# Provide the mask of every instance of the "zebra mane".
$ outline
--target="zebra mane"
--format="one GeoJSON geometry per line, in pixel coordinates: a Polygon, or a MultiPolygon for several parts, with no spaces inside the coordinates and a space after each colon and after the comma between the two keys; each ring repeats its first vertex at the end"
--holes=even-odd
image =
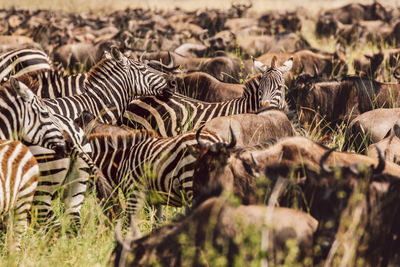
{"type": "Polygon", "coordinates": [[[110,60],[104,57],[101,60],[89,70],[87,74],[87,80],[90,80],[94,74],[95,75],[98,71],[99,73],[99,69],[102,69],[103,65],[106,61],[110,61],[110,60]]]}
{"type": "Polygon", "coordinates": [[[107,143],[111,147],[117,150],[120,149],[125,149],[142,141],[146,140],[150,138],[157,138],[160,136],[156,132],[152,130],[147,130],[142,129],[136,130],[130,133],[112,134],[107,134],[95,133],[88,136],[89,141],[95,139],[107,143]],[[128,144],[128,146],[121,145],[123,144],[128,144]]]}
{"type": "Polygon", "coordinates": [[[245,88],[244,90],[249,91],[247,92],[252,93],[250,90],[252,84],[257,83],[258,85],[262,76],[262,73],[259,73],[254,76],[245,80],[244,84],[245,88]]]}
{"type": "Polygon", "coordinates": [[[23,83],[30,89],[34,92],[36,92],[39,88],[39,84],[40,86],[38,79],[36,78],[38,74],[44,72],[42,71],[37,71],[33,72],[27,73],[17,77],[18,80],[23,83]]]}

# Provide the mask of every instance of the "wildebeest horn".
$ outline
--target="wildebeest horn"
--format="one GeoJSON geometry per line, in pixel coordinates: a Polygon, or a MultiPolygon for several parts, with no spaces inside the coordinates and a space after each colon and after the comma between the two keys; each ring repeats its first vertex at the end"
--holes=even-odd
{"type": "Polygon", "coordinates": [[[393,74],[394,76],[398,81],[400,84],[400,66],[399,66],[395,68],[393,74]]]}
{"type": "Polygon", "coordinates": [[[314,66],[314,77],[315,77],[319,76],[319,72],[317,67],[315,63],[313,66],[314,66]]]}
{"type": "Polygon", "coordinates": [[[236,144],[236,138],[233,131],[232,127],[230,125],[229,130],[230,128],[231,140],[230,142],[227,146],[226,144],[226,148],[233,148],[236,144]]]}
{"type": "Polygon", "coordinates": [[[258,162],[254,157],[253,153],[250,153],[253,164],[256,166],[258,165],[258,162]]]}
{"type": "Polygon", "coordinates": [[[375,168],[373,168],[373,173],[378,174],[382,173],[382,172],[385,168],[385,161],[382,155],[382,153],[380,149],[375,144],[375,149],[377,150],[379,162],[377,167],[375,168]]]}
{"type": "Polygon", "coordinates": [[[202,129],[203,129],[205,125],[203,125],[197,130],[196,134],[196,138],[197,142],[201,149],[202,147],[202,149],[206,148],[206,143],[202,142],[200,139],[200,133],[202,129]]]}
{"type": "Polygon", "coordinates": [[[332,148],[330,149],[321,157],[320,162],[320,167],[324,172],[329,174],[333,174],[333,170],[326,164],[326,161],[329,156],[335,149],[336,148],[332,148]]]}
{"type": "Polygon", "coordinates": [[[146,53],[146,51],[144,51],[141,55],[139,59],[140,62],[143,62],[143,58],[146,53]]]}

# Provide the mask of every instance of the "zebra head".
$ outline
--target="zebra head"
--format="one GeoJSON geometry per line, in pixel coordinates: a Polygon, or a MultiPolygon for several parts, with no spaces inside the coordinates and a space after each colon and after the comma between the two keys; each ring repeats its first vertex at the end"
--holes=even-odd
{"type": "Polygon", "coordinates": [[[130,92],[128,92],[132,98],[139,95],[161,95],[170,96],[173,92],[174,83],[168,76],[150,67],[143,63],[127,57],[115,47],[111,47],[111,53],[105,51],[105,58],[115,63],[114,72],[118,72],[123,75],[119,75],[123,84],[130,88],[125,88],[130,92]]]}
{"type": "Polygon", "coordinates": [[[19,114],[11,115],[19,119],[19,126],[17,130],[17,139],[25,141],[34,145],[38,145],[53,150],[58,154],[64,155],[69,153],[66,139],[69,139],[69,135],[63,130],[59,122],[36,95],[23,83],[17,80],[13,76],[10,79],[11,88],[16,92],[17,96],[13,107],[14,111],[19,110],[19,114]]]}
{"type": "Polygon", "coordinates": [[[274,56],[271,62],[271,66],[269,68],[264,65],[258,61],[254,61],[254,65],[256,69],[262,73],[262,75],[259,86],[259,99],[261,107],[273,107],[283,109],[285,104],[285,87],[284,74],[292,69],[293,61],[293,57],[290,57],[282,66],[278,67],[276,65],[277,58],[278,57],[274,56]]]}

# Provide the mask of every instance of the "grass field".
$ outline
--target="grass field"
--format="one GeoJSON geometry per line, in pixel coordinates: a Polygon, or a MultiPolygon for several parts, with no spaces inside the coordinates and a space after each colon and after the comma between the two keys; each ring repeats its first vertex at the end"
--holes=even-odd
{"type": "MultiPolygon", "coordinates": [[[[61,212],[62,206],[58,199],[54,200],[54,206],[62,225],[61,231],[55,234],[44,230],[37,225],[33,219],[27,233],[23,238],[21,246],[22,252],[8,251],[6,244],[10,238],[6,235],[0,236],[0,266],[55,266],[59,267],[68,266],[111,266],[112,262],[110,257],[115,246],[115,240],[114,233],[116,221],[120,216],[110,219],[104,214],[93,193],[88,193],[82,209],[81,222],[82,226],[77,235],[68,233],[69,228],[68,223],[61,212]]],[[[231,6],[231,1],[220,1],[150,0],[146,1],[130,0],[105,0],[101,1],[89,0],[85,1],[73,0],[67,1],[55,0],[51,1],[45,0],[36,0],[26,1],[20,0],[8,1],[0,0],[0,7],[7,8],[15,5],[22,8],[41,8],[67,11],[72,12],[110,12],[117,9],[123,9],[127,7],[136,7],[156,9],[166,9],[178,7],[188,10],[192,10],[205,7],[226,9],[231,6]]],[[[302,1],[254,0],[251,12],[260,13],[270,10],[293,10],[299,7],[310,16],[314,16],[323,8],[342,6],[351,1],[322,1],[310,0],[302,1]]],[[[335,48],[335,40],[324,39],[320,40],[314,37],[314,22],[307,21],[303,24],[302,33],[312,46],[332,53],[335,48]]],[[[140,213],[139,227],[143,234],[149,233],[153,229],[155,211],[148,206],[140,213]]],[[[366,46],[349,48],[346,52],[346,60],[350,67],[349,72],[353,72],[351,63],[356,56],[366,53],[377,51],[377,44],[371,44],[366,46]]],[[[329,140],[329,146],[342,148],[344,140],[344,132],[340,129],[330,132],[334,138],[329,140]]],[[[309,135],[313,140],[326,142],[326,134],[318,127],[309,131],[309,135]]],[[[183,209],[167,208],[165,212],[166,219],[163,224],[168,223],[177,213],[183,213],[183,209]]],[[[380,1],[389,5],[399,5],[400,1],[380,1]]],[[[284,266],[294,266],[295,262],[288,260],[284,266]]],[[[209,266],[224,266],[217,261],[209,266]]],[[[358,1],[365,3],[371,3],[371,1],[358,1]]],[[[255,266],[260,266],[258,262],[255,266]]]]}

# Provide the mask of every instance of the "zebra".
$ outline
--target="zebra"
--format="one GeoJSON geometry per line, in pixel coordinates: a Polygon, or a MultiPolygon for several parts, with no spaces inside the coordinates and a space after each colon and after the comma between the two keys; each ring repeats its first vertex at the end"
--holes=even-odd
{"type": "Polygon", "coordinates": [[[142,128],[155,131],[160,135],[165,137],[170,136],[175,136],[191,128],[195,129],[204,123],[215,117],[224,116],[252,112],[259,110],[263,105],[268,104],[270,108],[280,108],[285,105],[284,94],[281,93],[284,86],[283,74],[291,69],[293,61],[292,57],[280,67],[272,66],[270,68],[264,69],[262,75],[258,74],[245,82],[245,89],[242,97],[228,101],[211,103],[205,102],[187,97],[177,93],[167,98],[162,96],[154,96],[140,97],[134,100],[129,104],[125,113],[122,119],[122,123],[127,126],[133,128],[142,128]]]}
{"type": "MultiPolygon", "coordinates": [[[[38,160],[40,173],[37,189],[34,197],[33,204],[39,223],[53,222],[54,216],[51,205],[51,200],[63,184],[67,184],[67,193],[64,200],[67,214],[79,225],[80,208],[83,201],[87,182],[94,166],[91,157],[91,148],[84,134],[83,130],[70,119],[58,114],[53,114],[39,97],[38,97],[23,83],[11,78],[9,83],[4,84],[0,89],[0,139],[20,140],[25,143],[38,160]]],[[[55,220],[54,225],[60,224],[55,220]]]]}
{"type": "Polygon", "coordinates": [[[1,55],[0,58],[0,83],[7,81],[11,76],[16,77],[20,76],[27,73],[32,73],[40,71],[50,70],[52,65],[52,64],[49,58],[45,53],[40,50],[30,49],[17,49],[19,50],[14,50],[1,55]]]}
{"type": "Polygon", "coordinates": [[[162,94],[166,96],[172,95],[170,89],[171,85],[164,76],[157,71],[147,67],[145,64],[126,57],[116,48],[112,46],[111,53],[106,51],[102,60],[94,67],[89,72],[84,83],[85,91],[83,94],[67,97],[43,100],[45,103],[54,113],[61,114],[74,120],[78,117],[81,112],[85,110],[97,116],[100,116],[101,121],[115,124],[122,115],[125,110],[127,105],[138,95],[158,95],[162,94]]]}
{"type": "Polygon", "coordinates": [[[285,90],[284,73],[291,70],[293,63],[293,55],[282,66],[278,67],[276,65],[277,58],[278,57],[274,56],[271,61],[271,65],[268,69],[265,65],[261,65],[256,61],[254,65],[262,74],[260,82],[260,90],[263,94],[261,104],[261,106],[266,107],[275,107],[282,110],[286,107],[285,96],[285,90]]]}
{"type": "Polygon", "coordinates": [[[9,82],[0,87],[0,139],[20,140],[33,145],[39,145],[45,148],[61,153],[66,150],[65,133],[61,130],[61,126],[59,122],[44,104],[42,100],[38,97],[24,84],[11,77],[9,82]]]}
{"type": "Polygon", "coordinates": [[[4,140],[0,140],[0,166],[3,166],[0,169],[0,215],[3,217],[8,214],[13,216],[13,225],[12,229],[15,230],[15,246],[16,250],[20,250],[20,244],[21,236],[26,232],[28,221],[28,213],[31,209],[34,193],[36,188],[39,175],[39,167],[36,159],[27,146],[18,141],[4,140]]]}
{"type": "Polygon", "coordinates": [[[38,89],[34,90],[36,95],[40,96],[42,98],[56,98],[67,97],[84,93],[86,91],[84,85],[87,75],[83,73],[76,74],[67,76],[62,72],[57,70],[50,70],[43,72],[39,72],[36,77],[34,77],[38,84],[38,89]]]}
{"type": "Polygon", "coordinates": [[[175,206],[182,206],[188,200],[192,199],[193,189],[192,191],[194,166],[196,159],[190,152],[190,148],[198,145],[198,139],[202,143],[220,143],[224,140],[214,132],[203,130],[200,134],[200,131],[190,131],[174,137],[160,137],[155,135],[153,131],[141,130],[133,133],[111,135],[95,133],[88,136],[89,141],[93,150],[93,161],[103,175],[98,184],[99,192],[105,199],[110,198],[115,191],[120,187],[127,200],[126,212],[130,215],[135,215],[142,204],[141,200],[147,199],[152,204],[163,204],[175,206]]]}

